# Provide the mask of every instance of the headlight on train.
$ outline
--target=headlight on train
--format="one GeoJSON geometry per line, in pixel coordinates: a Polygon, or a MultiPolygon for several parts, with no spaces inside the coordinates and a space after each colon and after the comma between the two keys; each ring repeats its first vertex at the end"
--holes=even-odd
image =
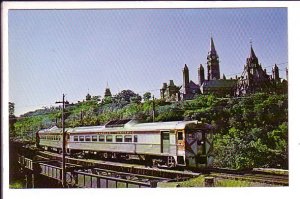
{"type": "Polygon", "coordinates": [[[197,143],[199,145],[203,145],[204,143],[204,141],[202,140],[198,140],[197,143]]]}

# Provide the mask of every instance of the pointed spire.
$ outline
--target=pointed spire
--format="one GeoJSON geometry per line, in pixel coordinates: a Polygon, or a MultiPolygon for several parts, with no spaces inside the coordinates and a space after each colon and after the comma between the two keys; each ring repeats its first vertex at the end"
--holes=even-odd
{"type": "Polygon", "coordinates": [[[226,80],[226,77],[224,73],[223,74],[223,80],[226,80]]]}
{"type": "Polygon", "coordinates": [[[184,70],[188,70],[188,68],[186,64],[185,63],[184,70]]]}
{"type": "Polygon", "coordinates": [[[210,47],[210,52],[216,52],[214,42],[212,37],[211,36],[210,47]]]}
{"type": "Polygon", "coordinates": [[[253,49],[252,44],[252,40],[250,40],[250,44],[251,48],[250,50],[250,54],[249,58],[256,58],[256,56],[253,49]]]}
{"type": "Polygon", "coordinates": [[[107,81],[106,89],[105,90],[104,97],[111,97],[112,95],[107,81]]]}
{"type": "Polygon", "coordinates": [[[199,69],[204,70],[204,68],[202,64],[200,64],[199,69]]]}

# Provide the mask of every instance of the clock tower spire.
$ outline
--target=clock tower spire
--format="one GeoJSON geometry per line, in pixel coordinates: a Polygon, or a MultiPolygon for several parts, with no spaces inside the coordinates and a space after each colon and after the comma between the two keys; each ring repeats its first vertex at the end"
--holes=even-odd
{"type": "Polygon", "coordinates": [[[210,51],[208,52],[207,59],[207,65],[208,75],[207,79],[209,80],[220,79],[219,59],[219,58],[215,48],[214,42],[212,37],[211,36],[210,45],[210,51]]]}

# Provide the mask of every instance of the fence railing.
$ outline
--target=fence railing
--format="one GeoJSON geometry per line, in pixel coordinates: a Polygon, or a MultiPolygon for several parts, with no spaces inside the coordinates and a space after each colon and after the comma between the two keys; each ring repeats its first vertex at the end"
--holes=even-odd
{"type": "MultiPolygon", "coordinates": [[[[130,179],[126,179],[124,176],[116,177],[105,175],[96,174],[82,171],[79,167],[79,169],[67,169],[66,176],[66,180],[69,186],[73,187],[86,188],[130,188],[157,187],[157,180],[152,180],[155,178],[145,179],[145,182],[141,181],[135,181],[130,179]]],[[[62,168],[58,166],[61,163],[55,161],[56,165],[51,165],[55,163],[52,161],[34,161],[30,159],[23,156],[19,156],[18,161],[23,167],[30,170],[35,174],[39,174],[56,180],[60,183],[62,176],[62,168]]]]}

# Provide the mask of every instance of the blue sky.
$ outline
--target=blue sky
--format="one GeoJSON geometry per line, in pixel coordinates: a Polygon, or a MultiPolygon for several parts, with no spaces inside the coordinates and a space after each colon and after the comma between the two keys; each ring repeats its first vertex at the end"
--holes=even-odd
{"type": "Polygon", "coordinates": [[[67,100],[74,102],[84,99],[87,93],[103,96],[107,82],[113,94],[125,89],[130,89],[142,95],[149,91],[159,98],[159,90],[163,83],[173,79],[176,85],[182,85],[182,69],[186,63],[190,70],[190,78],[197,83],[197,67],[201,64],[206,68],[206,57],[209,50],[210,37],[213,36],[218,55],[219,53],[221,77],[223,73],[228,77],[238,75],[242,72],[247,57],[250,51],[250,40],[252,40],[255,52],[263,67],[270,73],[272,65],[277,63],[280,69],[280,76],[285,78],[285,68],[288,64],[287,27],[287,8],[236,8],[234,9],[148,9],[92,10],[10,10],[8,18],[9,36],[9,100],[15,103],[16,115],[45,106],[54,105],[55,101],[60,100],[63,92],[67,94],[67,100]]]}

